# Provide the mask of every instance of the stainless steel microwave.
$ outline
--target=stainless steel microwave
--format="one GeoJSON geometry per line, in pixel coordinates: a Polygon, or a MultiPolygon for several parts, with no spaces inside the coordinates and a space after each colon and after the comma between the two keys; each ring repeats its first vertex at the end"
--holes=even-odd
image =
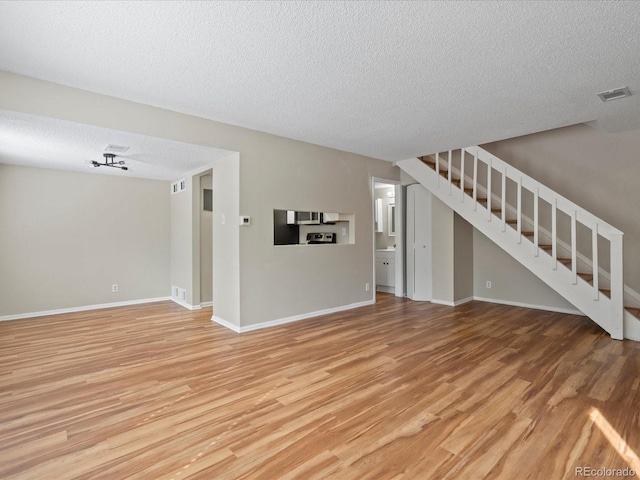
{"type": "Polygon", "coordinates": [[[287,223],[289,224],[306,225],[304,224],[313,225],[317,225],[322,223],[322,212],[294,211],[287,211],[287,223]]]}

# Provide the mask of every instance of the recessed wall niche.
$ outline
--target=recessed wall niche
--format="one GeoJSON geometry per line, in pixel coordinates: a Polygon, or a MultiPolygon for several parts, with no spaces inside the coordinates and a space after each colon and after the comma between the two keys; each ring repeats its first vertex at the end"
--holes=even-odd
{"type": "Polygon", "coordinates": [[[330,245],[355,244],[355,234],[354,229],[355,214],[296,210],[285,210],[275,209],[273,214],[274,226],[274,245],[330,245]]]}

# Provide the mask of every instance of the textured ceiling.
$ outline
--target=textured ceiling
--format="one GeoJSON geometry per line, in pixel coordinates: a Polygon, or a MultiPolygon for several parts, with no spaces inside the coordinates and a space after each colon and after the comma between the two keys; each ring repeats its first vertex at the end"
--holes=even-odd
{"type": "Polygon", "coordinates": [[[60,120],[0,110],[0,159],[3,163],[16,164],[35,167],[80,171],[98,174],[104,174],[166,180],[176,180],[185,173],[211,164],[214,160],[229,155],[229,151],[151,137],[60,120]],[[127,151],[118,156],[115,160],[124,160],[129,170],[125,172],[118,169],[106,167],[92,168],[89,163],[92,159],[104,163],[102,155],[108,144],[130,147],[127,151]]]}
{"type": "Polygon", "coordinates": [[[603,104],[595,93],[627,85],[635,95],[640,89],[640,2],[447,2],[193,2],[9,2],[0,2],[0,69],[190,114],[388,160],[395,160],[445,149],[493,141],[591,120],[603,129],[624,130],[640,126],[640,96],[603,104]]]}

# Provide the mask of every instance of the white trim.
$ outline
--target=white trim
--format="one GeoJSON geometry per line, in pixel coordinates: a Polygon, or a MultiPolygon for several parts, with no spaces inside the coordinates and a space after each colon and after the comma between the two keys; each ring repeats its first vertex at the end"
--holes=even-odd
{"type": "MultiPolygon", "coordinates": [[[[640,307],[640,293],[625,283],[624,288],[624,305],[637,308],[640,307]]],[[[577,257],[580,262],[585,265],[588,269],[592,269],[593,261],[581,253],[577,251],[577,257]]],[[[570,245],[558,237],[556,240],[559,247],[563,249],[563,254],[569,254],[571,251],[571,245],[570,245]]],[[[550,241],[553,237],[552,232],[539,225],[539,233],[550,241]]],[[[599,275],[605,279],[607,284],[610,282],[610,273],[600,266],[598,267],[599,275]]],[[[521,213],[522,223],[533,227],[534,223],[533,219],[521,213]]],[[[510,204],[506,204],[506,210],[513,216],[517,214],[517,209],[510,204]]],[[[502,201],[497,193],[492,193],[491,197],[492,203],[502,201]]],[[[481,185],[477,185],[478,193],[487,194],[487,188],[481,185]]],[[[453,167],[451,172],[460,176],[461,172],[458,168],[453,167]]],[[[465,182],[473,183],[473,178],[465,174],[465,182]]],[[[397,162],[394,162],[394,166],[397,166],[397,162]]]]}
{"type": "MultiPolygon", "coordinates": [[[[627,285],[625,283],[624,288],[624,293],[626,297],[625,300],[625,307],[629,307],[640,308],[640,293],[636,291],[627,285]],[[629,301],[630,297],[635,303],[629,301]]],[[[608,272],[604,272],[601,266],[599,269],[608,279],[609,275],[608,272]]]]}
{"type": "Polygon", "coordinates": [[[474,297],[472,296],[466,298],[458,300],[454,302],[454,306],[457,306],[468,303],[474,300],[474,297]]]}
{"type": "Polygon", "coordinates": [[[474,300],[474,297],[471,296],[466,298],[455,301],[454,302],[436,299],[432,299],[430,303],[453,307],[461,305],[470,302],[474,300]]]}
{"type": "Polygon", "coordinates": [[[212,301],[208,301],[206,302],[201,302],[200,305],[202,308],[206,308],[214,306],[212,301]]]}
{"type": "Polygon", "coordinates": [[[636,341],[640,341],[640,319],[639,319],[628,312],[624,312],[623,329],[624,334],[624,338],[629,340],[636,341]]]}
{"type": "Polygon", "coordinates": [[[44,311],[40,311],[20,314],[0,316],[0,321],[15,320],[29,318],[78,312],[116,307],[158,302],[162,301],[173,300],[171,297],[158,297],[152,298],[135,300],[91,305],[44,311]]]}
{"type": "Polygon", "coordinates": [[[281,325],[324,315],[375,304],[375,300],[366,300],[368,301],[359,302],[341,306],[302,314],[278,319],[261,323],[239,327],[214,315],[211,320],[238,333],[243,333],[252,331],[281,325]]]}
{"type": "Polygon", "coordinates": [[[202,309],[202,305],[192,305],[186,302],[174,297],[169,297],[170,300],[174,302],[183,307],[193,311],[202,309]]]}
{"type": "Polygon", "coordinates": [[[474,300],[474,296],[470,296],[456,301],[454,302],[454,306],[457,306],[468,303],[474,300]]]}
{"type": "Polygon", "coordinates": [[[456,306],[455,305],[454,302],[442,300],[440,300],[432,298],[430,301],[430,303],[447,306],[452,307],[456,306]]]}
{"type": "Polygon", "coordinates": [[[561,313],[585,316],[585,314],[580,311],[576,309],[568,309],[564,308],[541,305],[530,304],[521,302],[517,302],[506,300],[482,297],[474,296],[473,300],[504,305],[520,307],[539,310],[561,313]]]}
{"type": "MultiPolygon", "coordinates": [[[[396,209],[396,231],[395,238],[396,242],[395,273],[395,285],[392,291],[386,293],[394,293],[396,297],[404,298],[406,292],[405,279],[404,248],[405,236],[404,232],[405,226],[404,213],[402,209],[404,202],[404,197],[401,180],[393,180],[380,177],[372,176],[370,184],[371,192],[372,243],[373,251],[373,280],[372,285],[375,286],[376,278],[375,266],[376,262],[376,242],[375,219],[375,195],[376,183],[394,186],[394,190],[396,209]]],[[[375,288],[373,288],[374,294],[374,304],[375,302],[375,288]]]]}
{"type": "Polygon", "coordinates": [[[393,287],[380,285],[376,285],[376,291],[379,292],[394,294],[395,294],[395,286],[393,287]]]}
{"type": "Polygon", "coordinates": [[[219,317],[215,315],[214,314],[211,318],[212,321],[237,333],[241,333],[240,327],[219,317]]]}

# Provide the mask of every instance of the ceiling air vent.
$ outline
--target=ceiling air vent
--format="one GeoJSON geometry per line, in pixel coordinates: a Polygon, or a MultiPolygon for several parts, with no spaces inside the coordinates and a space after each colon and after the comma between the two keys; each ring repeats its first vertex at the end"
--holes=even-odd
{"type": "Polygon", "coordinates": [[[606,102],[626,97],[631,96],[631,91],[630,93],[628,86],[623,88],[619,88],[606,91],[598,93],[598,97],[599,96],[603,102],[606,102]]]}

